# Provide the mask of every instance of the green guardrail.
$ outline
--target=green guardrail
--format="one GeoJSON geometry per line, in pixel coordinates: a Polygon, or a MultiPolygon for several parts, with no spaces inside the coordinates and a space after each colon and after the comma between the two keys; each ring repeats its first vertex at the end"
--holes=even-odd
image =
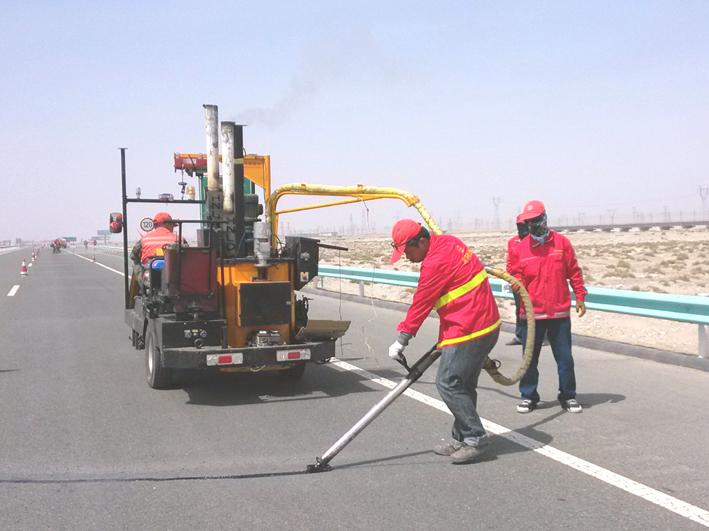
{"type": "MultiPolygon", "coordinates": [[[[587,308],[600,311],[676,321],[701,325],[709,325],[709,297],[699,296],[666,294],[594,287],[588,287],[588,294],[585,301],[587,308]]],[[[319,277],[339,278],[362,283],[376,283],[415,288],[418,283],[419,274],[414,272],[404,272],[372,268],[343,267],[319,264],[319,277]]],[[[493,293],[496,297],[512,299],[513,297],[509,284],[500,279],[489,277],[493,293]]]]}

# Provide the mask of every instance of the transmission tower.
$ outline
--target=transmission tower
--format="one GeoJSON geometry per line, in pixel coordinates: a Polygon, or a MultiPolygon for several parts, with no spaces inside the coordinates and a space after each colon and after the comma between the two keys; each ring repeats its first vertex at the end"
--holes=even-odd
{"type": "Polygon", "coordinates": [[[707,204],[709,200],[709,186],[699,186],[698,189],[699,193],[702,203],[702,220],[706,220],[707,208],[707,204]]]}
{"type": "Polygon", "coordinates": [[[501,202],[501,197],[497,196],[492,197],[492,199],[493,204],[494,208],[494,228],[499,229],[500,225],[499,206],[501,202]]]}

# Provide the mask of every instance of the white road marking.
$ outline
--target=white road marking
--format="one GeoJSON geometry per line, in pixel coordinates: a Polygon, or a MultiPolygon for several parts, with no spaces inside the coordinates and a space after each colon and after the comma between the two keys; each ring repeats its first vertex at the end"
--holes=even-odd
{"type": "MultiPolygon", "coordinates": [[[[76,253],[70,252],[70,254],[74,254],[73,255],[106,269],[120,275],[120,276],[124,276],[124,273],[120,271],[105,265],[98,262],[96,262],[89,258],[83,256],[76,253]]],[[[129,277],[130,279],[130,274],[129,277]]]]}
{"type": "MultiPolygon", "coordinates": [[[[504,437],[513,442],[544,456],[645,500],[658,506],[709,528],[709,511],[683,501],[582,459],[562,451],[488,420],[482,419],[485,429],[491,433],[504,437]]],[[[373,382],[390,389],[394,388],[397,383],[343,361],[333,358],[331,364],[343,370],[355,373],[373,382]]],[[[449,415],[452,415],[444,402],[412,389],[407,389],[404,394],[409,397],[449,415]]],[[[122,272],[86,258],[77,254],[72,253],[79,257],[111,271],[122,276],[122,272]]]]}
{"type": "Polygon", "coordinates": [[[20,285],[14,285],[7,294],[8,297],[12,297],[16,294],[20,287],[20,285]]]}
{"type": "MultiPolygon", "coordinates": [[[[482,419],[484,427],[489,432],[504,437],[513,442],[544,456],[645,500],[667,510],[707,527],[709,527],[709,511],[683,501],[582,459],[562,451],[488,420],[482,419]]],[[[353,372],[371,381],[389,389],[393,388],[399,383],[387,379],[343,361],[333,358],[330,363],[341,369],[353,372]]],[[[447,414],[452,415],[444,402],[409,388],[404,394],[411,398],[434,408],[447,414]]]]}

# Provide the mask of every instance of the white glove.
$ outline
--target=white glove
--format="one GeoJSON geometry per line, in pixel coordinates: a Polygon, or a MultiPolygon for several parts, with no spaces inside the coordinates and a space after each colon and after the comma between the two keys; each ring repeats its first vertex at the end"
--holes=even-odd
{"type": "Polygon", "coordinates": [[[399,361],[403,359],[403,353],[406,347],[406,346],[402,344],[397,340],[392,344],[389,348],[388,354],[391,359],[399,361]]]}

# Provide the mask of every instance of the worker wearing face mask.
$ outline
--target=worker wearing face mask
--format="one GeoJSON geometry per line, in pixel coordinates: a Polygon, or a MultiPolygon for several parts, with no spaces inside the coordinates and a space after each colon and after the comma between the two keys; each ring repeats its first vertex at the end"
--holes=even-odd
{"type": "MultiPolygon", "coordinates": [[[[533,200],[526,203],[518,219],[526,223],[529,229],[529,236],[521,240],[517,248],[517,261],[510,272],[522,281],[529,294],[533,304],[535,324],[535,343],[531,365],[520,382],[521,401],[516,408],[519,413],[527,413],[535,409],[540,399],[537,389],[539,374],[537,366],[543,340],[546,334],[557,365],[559,384],[558,399],[563,409],[573,413],[581,413],[582,407],[576,398],[576,384],[572,346],[570,313],[571,299],[568,286],[569,282],[576,298],[576,311],[581,318],[586,312],[584,301],[586,295],[581,268],[578,264],[572,244],[566,237],[548,228],[546,211],[542,201],[533,200]]],[[[521,342],[526,343],[527,327],[524,309],[521,309],[522,326],[520,330],[521,342]]]]}
{"type": "MultiPolygon", "coordinates": [[[[506,269],[508,273],[513,274],[516,269],[518,258],[517,248],[522,240],[529,234],[528,224],[520,219],[521,213],[516,219],[517,234],[508,240],[507,249],[506,269]]],[[[514,294],[516,324],[515,325],[515,334],[512,339],[507,345],[518,345],[522,344],[520,337],[522,322],[520,315],[520,297],[515,289],[514,294]]]]}

